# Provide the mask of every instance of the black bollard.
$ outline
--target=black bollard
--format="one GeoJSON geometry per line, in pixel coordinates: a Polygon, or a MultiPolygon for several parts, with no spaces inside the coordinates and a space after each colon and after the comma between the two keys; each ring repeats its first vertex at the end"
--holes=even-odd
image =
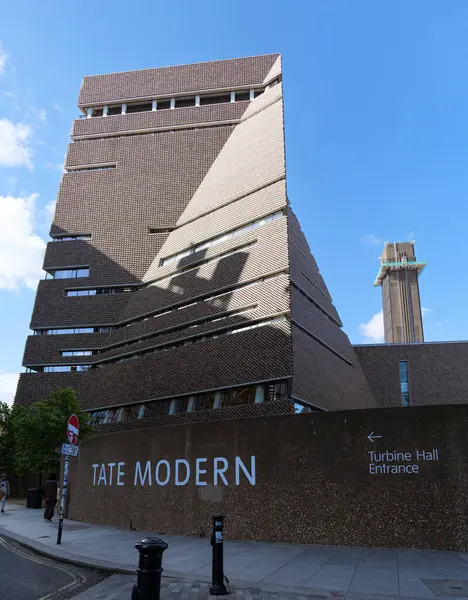
{"type": "Polygon", "coordinates": [[[146,538],[135,545],[139,553],[139,565],[137,571],[137,584],[133,587],[131,600],[159,600],[160,596],[161,575],[163,571],[162,566],[162,558],[163,552],[169,547],[164,541],[158,538],[146,538]]]}
{"type": "Polygon", "coordinates": [[[224,583],[223,547],[223,540],[224,516],[220,514],[212,516],[213,522],[213,532],[211,542],[213,548],[212,569],[212,584],[210,588],[210,595],[226,595],[228,592],[224,583]]]}

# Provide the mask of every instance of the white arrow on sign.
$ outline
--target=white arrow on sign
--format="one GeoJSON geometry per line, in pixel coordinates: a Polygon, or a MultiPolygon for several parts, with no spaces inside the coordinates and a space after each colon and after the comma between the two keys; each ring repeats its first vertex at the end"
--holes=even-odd
{"type": "Polygon", "coordinates": [[[382,438],[382,436],[378,435],[374,435],[374,432],[372,432],[367,436],[370,441],[374,442],[375,439],[382,438]]]}

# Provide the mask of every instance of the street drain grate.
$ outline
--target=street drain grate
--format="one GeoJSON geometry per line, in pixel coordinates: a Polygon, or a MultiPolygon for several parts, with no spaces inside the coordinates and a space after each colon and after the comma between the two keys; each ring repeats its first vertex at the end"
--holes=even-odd
{"type": "Polygon", "coordinates": [[[464,597],[468,596],[468,580],[442,579],[423,579],[422,580],[437,597],[464,597]]]}
{"type": "Polygon", "coordinates": [[[38,536],[38,539],[47,538],[51,537],[47,535],[42,535],[44,536],[38,536]]]}

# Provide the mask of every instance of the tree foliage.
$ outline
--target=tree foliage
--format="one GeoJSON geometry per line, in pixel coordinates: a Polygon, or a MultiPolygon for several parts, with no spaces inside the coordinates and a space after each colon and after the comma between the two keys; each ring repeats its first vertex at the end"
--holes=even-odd
{"type": "Polygon", "coordinates": [[[7,469],[11,467],[13,462],[13,458],[14,442],[12,434],[11,421],[11,408],[6,402],[0,402],[0,465],[1,469],[7,469]]]}
{"type": "Polygon", "coordinates": [[[62,443],[67,442],[66,433],[67,422],[71,414],[77,414],[80,424],[80,439],[87,436],[93,430],[88,421],[88,415],[82,411],[74,390],[70,388],[61,388],[53,392],[45,399],[35,403],[30,407],[14,406],[9,419],[9,439],[13,446],[12,457],[12,466],[17,475],[23,475],[27,472],[40,473],[57,471],[60,463],[60,451],[62,443]]]}

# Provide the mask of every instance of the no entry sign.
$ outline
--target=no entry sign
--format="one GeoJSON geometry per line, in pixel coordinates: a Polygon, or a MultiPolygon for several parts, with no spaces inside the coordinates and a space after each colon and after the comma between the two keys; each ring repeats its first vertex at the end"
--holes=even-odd
{"type": "Polygon", "coordinates": [[[67,437],[70,444],[76,444],[78,439],[79,431],[79,424],[78,417],[74,414],[70,416],[68,421],[67,432],[67,437]]]}

